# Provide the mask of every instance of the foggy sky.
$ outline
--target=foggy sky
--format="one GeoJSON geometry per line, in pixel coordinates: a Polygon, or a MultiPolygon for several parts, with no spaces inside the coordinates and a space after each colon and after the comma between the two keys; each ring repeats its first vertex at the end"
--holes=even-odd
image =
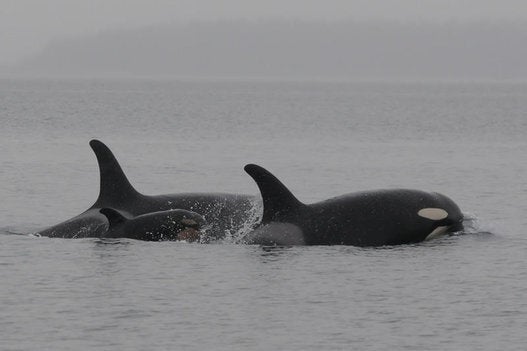
{"type": "Polygon", "coordinates": [[[134,29],[105,31],[99,34],[55,42],[42,51],[13,67],[14,76],[32,77],[147,78],[240,78],[372,80],[527,80],[527,22],[515,24],[496,23],[414,23],[341,21],[337,22],[282,20],[226,20],[180,24],[158,25],[134,29]]]}
{"type": "Polygon", "coordinates": [[[152,1],[144,0],[0,0],[0,66],[18,62],[22,59],[43,49],[51,42],[98,33],[105,30],[131,28],[163,23],[184,22],[199,20],[236,19],[290,19],[330,21],[348,19],[363,21],[392,20],[404,22],[415,21],[510,21],[527,21],[527,2],[523,0],[328,0],[159,0],[152,1]]]}

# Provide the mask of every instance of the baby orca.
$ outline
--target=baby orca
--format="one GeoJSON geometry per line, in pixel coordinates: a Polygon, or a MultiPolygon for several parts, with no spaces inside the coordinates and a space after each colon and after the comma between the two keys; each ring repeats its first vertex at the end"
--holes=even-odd
{"type": "Polygon", "coordinates": [[[169,241],[182,240],[191,242],[200,240],[200,231],[206,223],[202,216],[194,212],[183,210],[171,210],[154,212],[141,215],[132,218],[128,218],[115,209],[109,208],[103,208],[98,211],[107,218],[109,224],[107,232],[102,235],[103,238],[127,238],[148,241],[169,241]]]}

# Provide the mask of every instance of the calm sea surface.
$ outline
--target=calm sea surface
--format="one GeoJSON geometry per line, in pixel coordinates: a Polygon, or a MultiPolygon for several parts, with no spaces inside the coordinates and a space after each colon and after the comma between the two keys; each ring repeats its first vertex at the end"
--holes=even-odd
{"type": "Polygon", "coordinates": [[[479,350],[524,350],[527,338],[527,84],[407,84],[304,82],[182,82],[78,80],[0,80],[0,350],[479,350]],[[255,183],[242,171],[245,163],[258,163],[276,174],[303,201],[312,202],[354,191],[398,187],[437,191],[452,197],[469,217],[466,233],[413,245],[365,249],[346,246],[271,248],[223,243],[208,245],[167,242],[160,243],[120,240],[38,238],[27,234],[79,214],[93,203],[98,193],[98,167],[88,143],[94,137],[111,147],[131,181],[142,193],[209,192],[258,193],[255,183]]]}

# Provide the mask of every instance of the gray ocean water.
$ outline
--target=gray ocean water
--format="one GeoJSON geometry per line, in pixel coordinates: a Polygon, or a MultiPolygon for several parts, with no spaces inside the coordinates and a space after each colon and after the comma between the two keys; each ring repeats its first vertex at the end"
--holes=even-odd
{"type": "Polygon", "coordinates": [[[0,80],[0,350],[491,350],[524,350],[527,343],[527,84],[494,83],[358,83],[322,82],[85,80],[0,80]],[[130,240],[66,239],[39,238],[26,234],[72,217],[90,206],[98,194],[98,168],[87,141],[97,137],[112,149],[132,183],[143,193],[154,194],[196,191],[258,194],[255,183],[242,170],[246,163],[259,163],[277,175],[302,201],[312,202],[354,191],[398,187],[437,191],[454,199],[468,217],[466,232],[414,245],[377,248],[358,248],[346,246],[267,248],[225,242],[211,245],[170,242],[155,243],[130,240]]]}

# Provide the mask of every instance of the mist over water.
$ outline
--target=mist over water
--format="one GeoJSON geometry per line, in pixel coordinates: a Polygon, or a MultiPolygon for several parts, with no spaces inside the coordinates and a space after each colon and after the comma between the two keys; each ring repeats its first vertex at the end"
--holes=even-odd
{"type": "MultiPolygon", "coordinates": [[[[511,25],[527,21],[527,5],[522,0],[466,0],[446,3],[442,0],[413,1],[409,0],[332,0],[328,2],[305,0],[277,0],[255,1],[233,0],[200,0],[192,1],[178,0],[147,2],[140,0],[49,0],[43,2],[39,0],[3,1],[0,13],[0,45],[3,49],[0,58],[0,64],[16,64],[27,57],[40,52],[51,44],[71,39],[75,42],[83,42],[82,38],[96,35],[111,36],[108,32],[142,28],[164,28],[163,24],[209,23],[250,21],[255,22],[278,20],[284,23],[299,22],[303,21],[330,24],[340,21],[353,21],[381,27],[383,22],[395,22],[413,27],[417,24],[443,24],[447,32],[458,24],[476,23],[479,29],[472,33],[474,39],[465,43],[469,47],[487,45],[497,50],[489,51],[491,58],[505,47],[514,49],[525,45],[516,43],[511,36],[504,41],[493,41],[495,35],[511,25]],[[480,31],[484,27],[493,28],[490,33],[480,31]]],[[[403,41],[395,40],[408,49],[409,58],[419,52],[418,48],[403,41]]],[[[165,46],[177,45],[166,33],[158,41],[165,46]]],[[[415,35],[427,34],[426,25],[412,30],[415,35]]],[[[443,52],[439,55],[444,59],[458,56],[455,52],[443,52]]],[[[437,40],[434,35],[427,39],[441,48],[445,43],[437,40]]],[[[269,35],[276,29],[274,23],[267,23],[269,35]]],[[[136,59],[122,54],[123,64],[136,59]]],[[[308,42],[313,33],[309,31],[301,39],[308,42]]],[[[242,33],[256,34],[248,28],[240,28],[242,33]]],[[[503,60],[516,55],[510,50],[503,60]]],[[[127,45],[118,41],[112,46],[121,47],[127,45]]],[[[452,39],[456,40],[459,34],[452,30],[452,39]]],[[[141,44],[135,55],[143,55],[141,44]]],[[[272,52],[280,51],[281,47],[270,48],[272,52]]],[[[284,35],[283,31],[275,31],[276,36],[284,35]]],[[[108,56],[105,52],[97,51],[97,55],[108,56]]],[[[193,32],[179,28],[180,33],[193,32]]],[[[93,55],[91,59],[97,62],[97,56],[93,55]]],[[[71,51],[61,53],[70,56],[71,51]]],[[[248,47],[254,49],[256,45],[252,44],[248,47]]],[[[237,38],[241,33],[234,33],[237,38]]],[[[368,35],[363,38],[368,42],[368,35]]],[[[195,42],[200,45],[205,43],[195,42]]]]}
{"type": "Polygon", "coordinates": [[[31,77],[99,77],[172,79],[177,78],[208,78],[212,77],[276,79],[323,79],[351,81],[362,80],[442,80],[453,81],[492,80],[525,81],[527,77],[526,21],[394,21],[321,21],[294,19],[269,20],[230,20],[181,22],[102,31],[94,34],[53,40],[41,50],[21,58],[0,72],[0,76],[31,77]]]}
{"type": "Polygon", "coordinates": [[[520,84],[489,83],[469,84],[218,81],[90,80],[0,80],[0,153],[2,168],[0,175],[0,302],[2,309],[0,336],[4,349],[105,350],[109,348],[129,349],[248,350],[392,349],[521,349],[526,343],[524,332],[527,326],[526,280],[527,144],[527,86],[520,84]],[[269,169],[303,201],[314,202],[353,191],[399,187],[438,191],[452,198],[470,218],[467,232],[414,245],[368,249],[341,246],[273,248],[222,243],[212,245],[88,239],[76,240],[38,238],[22,234],[65,220],[87,209],[98,195],[97,164],[87,141],[97,137],[112,149],[133,185],[141,192],[152,194],[197,191],[215,191],[257,194],[255,183],[242,171],[245,163],[257,163],[269,169]]]}

